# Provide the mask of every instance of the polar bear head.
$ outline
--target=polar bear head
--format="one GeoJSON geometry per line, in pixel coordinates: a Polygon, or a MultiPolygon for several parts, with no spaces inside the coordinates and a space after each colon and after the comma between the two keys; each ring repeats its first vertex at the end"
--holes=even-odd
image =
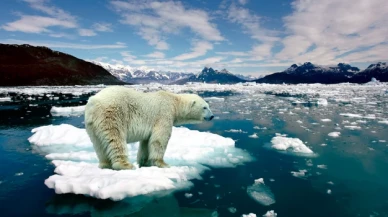
{"type": "Polygon", "coordinates": [[[213,120],[214,116],[210,108],[208,103],[202,98],[199,96],[195,94],[182,94],[182,96],[185,102],[186,106],[184,106],[186,111],[184,112],[184,116],[182,121],[186,123],[198,123],[204,121],[208,121],[213,120]]]}

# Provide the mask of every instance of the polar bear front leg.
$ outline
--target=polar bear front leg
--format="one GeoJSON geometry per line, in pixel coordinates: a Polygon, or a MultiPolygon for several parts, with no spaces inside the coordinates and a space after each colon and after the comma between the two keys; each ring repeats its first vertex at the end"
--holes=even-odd
{"type": "Polygon", "coordinates": [[[168,164],[164,162],[163,158],[167,147],[168,142],[170,138],[172,129],[172,126],[166,126],[160,125],[162,126],[157,127],[154,130],[150,138],[148,145],[149,153],[148,160],[146,164],[148,166],[156,166],[160,168],[168,168],[169,166],[168,164]]]}

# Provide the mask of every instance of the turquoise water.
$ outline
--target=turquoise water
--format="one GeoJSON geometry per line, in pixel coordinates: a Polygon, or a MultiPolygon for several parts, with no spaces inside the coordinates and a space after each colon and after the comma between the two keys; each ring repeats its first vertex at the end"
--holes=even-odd
{"type": "Polygon", "coordinates": [[[27,139],[32,135],[31,129],[45,125],[66,123],[83,128],[83,117],[52,117],[49,112],[51,105],[72,106],[85,104],[86,96],[74,99],[62,98],[57,101],[49,101],[42,99],[38,106],[31,106],[27,103],[2,103],[0,122],[0,216],[164,216],[239,216],[253,212],[260,216],[272,209],[280,216],[388,216],[388,178],[387,125],[379,123],[377,119],[344,117],[341,113],[372,114],[384,118],[388,117],[386,98],[378,96],[367,98],[365,103],[329,102],[327,106],[304,104],[293,104],[294,98],[276,96],[269,94],[238,94],[205,92],[203,97],[216,96],[224,100],[210,100],[210,105],[217,118],[212,122],[195,125],[185,125],[191,129],[210,132],[234,139],[237,147],[248,151],[256,160],[234,168],[217,169],[213,168],[203,174],[203,180],[193,180],[194,185],[191,189],[178,192],[144,202],[144,198],[134,199],[129,203],[125,201],[115,202],[108,200],[100,200],[78,195],[58,195],[44,185],[44,180],[54,174],[54,168],[44,155],[34,151],[27,139]],[[315,153],[316,157],[306,157],[281,153],[268,147],[276,133],[286,134],[290,137],[298,138],[307,144],[315,153]],[[274,194],[276,202],[269,206],[263,206],[247,195],[246,189],[258,178],[264,178],[265,183],[274,194]],[[306,175],[302,177],[294,177],[291,171],[307,170],[306,175]],[[338,138],[327,136],[331,132],[342,132],[338,138]],[[358,126],[362,129],[352,130],[344,126],[358,126]],[[239,133],[227,132],[232,129],[244,131],[239,133]],[[184,193],[192,193],[193,197],[187,198],[184,193]],[[259,138],[249,138],[255,132],[259,138]],[[331,119],[326,123],[321,119],[331,119]]]}

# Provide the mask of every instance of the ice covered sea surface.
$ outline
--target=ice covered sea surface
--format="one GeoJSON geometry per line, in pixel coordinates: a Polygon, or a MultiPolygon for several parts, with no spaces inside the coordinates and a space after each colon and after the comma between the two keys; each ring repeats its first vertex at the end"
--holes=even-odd
{"type": "MultiPolygon", "coordinates": [[[[178,93],[187,92],[198,93],[208,101],[216,117],[212,122],[175,128],[165,159],[173,167],[167,170],[148,168],[127,172],[118,172],[97,169],[93,151],[83,129],[83,106],[88,98],[106,86],[0,88],[0,108],[0,208],[1,216],[207,216],[264,216],[341,216],[388,216],[388,151],[388,134],[388,84],[353,85],[349,84],[329,85],[227,85],[195,84],[182,86],[144,85],[132,86],[140,91],[155,91],[163,89],[178,93]]],[[[136,144],[128,144],[132,162],[136,151],[136,144]]]]}

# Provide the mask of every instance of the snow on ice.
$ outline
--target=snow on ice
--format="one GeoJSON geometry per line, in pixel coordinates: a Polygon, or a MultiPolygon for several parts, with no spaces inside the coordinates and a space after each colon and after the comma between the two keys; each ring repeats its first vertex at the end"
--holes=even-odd
{"type": "Polygon", "coordinates": [[[45,180],[45,185],[54,190],[58,194],[72,193],[86,195],[97,198],[104,199],[121,200],[125,198],[141,195],[151,195],[163,192],[168,192],[187,188],[193,185],[191,179],[201,179],[202,172],[210,169],[206,165],[213,167],[234,167],[254,159],[243,150],[236,148],[233,140],[212,133],[196,131],[181,127],[174,127],[165,156],[165,161],[170,164],[170,168],[145,167],[139,168],[135,162],[139,143],[128,143],[128,152],[130,160],[138,169],[117,171],[98,168],[98,162],[91,142],[85,130],[66,124],[39,127],[32,130],[33,135],[28,139],[35,149],[46,154],[46,158],[51,160],[55,167],[55,174],[45,180]]]}
{"type": "Polygon", "coordinates": [[[300,139],[296,138],[289,138],[282,135],[278,135],[274,137],[273,137],[271,141],[272,145],[270,147],[279,151],[283,151],[287,153],[297,154],[306,155],[314,155],[314,152],[303,143],[300,139]]]}

